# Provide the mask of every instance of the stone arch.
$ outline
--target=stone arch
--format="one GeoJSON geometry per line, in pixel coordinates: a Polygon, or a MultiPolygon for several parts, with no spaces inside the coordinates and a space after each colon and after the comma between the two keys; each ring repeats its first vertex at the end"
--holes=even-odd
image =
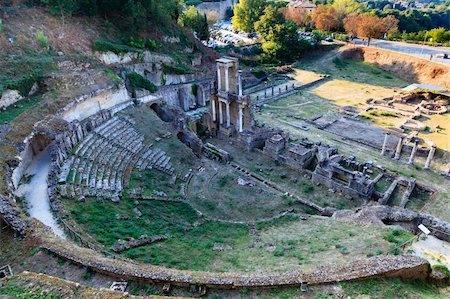
{"type": "Polygon", "coordinates": [[[33,155],[35,156],[37,155],[48,147],[54,139],[47,135],[39,133],[34,136],[30,143],[30,145],[33,155]]]}
{"type": "Polygon", "coordinates": [[[165,109],[163,109],[159,103],[154,103],[150,105],[150,108],[157,114],[159,118],[165,122],[170,122],[174,121],[174,116],[168,113],[167,112],[165,109]]]}

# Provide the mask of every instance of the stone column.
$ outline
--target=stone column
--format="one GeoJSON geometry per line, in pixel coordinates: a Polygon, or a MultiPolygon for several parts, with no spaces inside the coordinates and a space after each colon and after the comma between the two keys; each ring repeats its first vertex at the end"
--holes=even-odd
{"type": "Polygon", "coordinates": [[[385,136],[382,148],[381,155],[384,155],[385,154],[388,140],[388,138],[390,134],[388,131],[386,134],[385,132],[385,136]]]}
{"type": "Polygon", "coordinates": [[[219,106],[219,122],[222,126],[223,122],[223,116],[222,105],[222,101],[219,100],[218,102],[219,106]]]}
{"type": "Polygon", "coordinates": [[[434,144],[432,144],[427,159],[425,164],[424,169],[429,169],[431,164],[432,159],[433,159],[436,148],[436,145],[434,144]]]}
{"type": "Polygon", "coordinates": [[[230,107],[228,99],[226,102],[226,118],[227,116],[226,123],[228,129],[230,126],[230,107]]]}
{"type": "Polygon", "coordinates": [[[225,91],[228,92],[229,92],[229,67],[227,64],[225,67],[225,91]]]}
{"type": "Polygon", "coordinates": [[[403,145],[403,136],[401,136],[397,145],[397,146],[394,159],[399,160],[400,158],[401,153],[403,145]]]}
{"type": "Polygon", "coordinates": [[[243,132],[243,108],[241,102],[239,105],[239,110],[238,114],[239,113],[238,117],[239,121],[239,131],[240,133],[243,132]]]}
{"type": "Polygon", "coordinates": [[[202,106],[206,106],[206,101],[207,103],[206,98],[206,93],[207,95],[205,88],[202,87],[202,98],[203,96],[202,101],[202,106]]]}
{"type": "Polygon", "coordinates": [[[219,92],[222,88],[221,83],[221,77],[220,66],[218,63],[217,68],[217,76],[218,86],[218,90],[219,92]]]}
{"type": "Polygon", "coordinates": [[[266,99],[267,95],[267,82],[264,82],[264,96],[266,99]]]}
{"type": "Polygon", "coordinates": [[[417,139],[414,143],[413,148],[411,152],[411,153],[408,164],[412,165],[414,162],[415,155],[417,150],[418,143],[417,139]]]}
{"type": "Polygon", "coordinates": [[[215,100],[213,99],[211,99],[212,115],[213,122],[216,122],[217,121],[216,114],[215,100]]]}
{"type": "Polygon", "coordinates": [[[238,73],[238,83],[239,93],[239,97],[242,97],[243,95],[242,77],[242,70],[239,70],[238,73]]]}

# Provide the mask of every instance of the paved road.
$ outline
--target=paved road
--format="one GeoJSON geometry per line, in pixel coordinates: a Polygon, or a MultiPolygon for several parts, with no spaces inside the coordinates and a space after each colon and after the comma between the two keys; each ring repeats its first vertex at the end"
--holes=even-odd
{"type": "MultiPolygon", "coordinates": [[[[370,45],[373,47],[381,48],[393,51],[407,54],[430,60],[432,54],[433,56],[432,61],[450,65],[450,59],[435,58],[436,54],[441,54],[446,53],[450,56],[450,48],[446,47],[436,47],[419,45],[413,44],[409,44],[401,42],[396,42],[381,40],[372,40],[370,45]]],[[[364,43],[361,39],[355,39],[353,42],[357,45],[364,45],[364,43]]],[[[365,43],[367,43],[366,39],[365,43]]]]}

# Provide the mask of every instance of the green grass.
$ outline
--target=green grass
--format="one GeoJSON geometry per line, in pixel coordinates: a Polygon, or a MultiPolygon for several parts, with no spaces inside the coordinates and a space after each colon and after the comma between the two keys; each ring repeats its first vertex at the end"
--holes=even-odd
{"type": "MultiPolygon", "coordinates": [[[[231,244],[232,247],[240,246],[240,244],[249,244],[250,240],[247,227],[245,225],[233,224],[227,224],[215,222],[208,222],[185,233],[180,233],[164,242],[156,243],[149,246],[141,247],[129,250],[125,254],[126,257],[144,261],[156,265],[162,265],[170,267],[175,267],[179,269],[202,270],[206,270],[210,269],[210,265],[222,257],[222,252],[212,250],[215,243],[224,243],[231,244]]],[[[232,263],[239,264],[238,256],[233,256],[232,263]]]]}
{"type": "Polygon", "coordinates": [[[7,107],[4,111],[0,111],[0,124],[8,123],[12,122],[15,118],[24,112],[29,110],[36,106],[39,102],[40,101],[40,97],[34,97],[30,99],[24,99],[19,101],[14,104],[7,107]]]}
{"type": "Polygon", "coordinates": [[[54,63],[55,58],[50,53],[39,53],[31,51],[25,54],[11,55],[6,53],[4,54],[0,54],[0,93],[6,89],[18,90],[22,96],[27,96],[34,83],[38,82],[46,73],[55,69],[56,67],[54,63]]]}
{"type": "Polygon", "coordinates": [[[131,175],[129,188],[125,192],[136,192],[141,195],[146,196],[156,196],[156,192],[163,192],[170,198],[175,198],[180,199],[183,197],[181,193],[180,195],[181,182],[178,178],[174,184],[170,181],[172,180],[171,176],[155,169],[147,169],[143,171],[139,171],[136,169],[134,169],[131,175]]]}
{"type": "Polygon", "coordinates": [[[438,288],[432,284],[420,281],[403,281],[399,279],[377,279],[373,280],[367,280],[352,282],[341,282],[337,284],[343,288],[345,296],[349,296],[351,298],[355,298],[361,295],[368,295],[372,298],[396,298],[400,299],[405,298],[445,298],[445,295],[441,295],[438,288]]]}
{"type": "Polygon", "coordinates": [[[31,286],[26,284],[22,285],[22,284],[18,278],[12,278],[7,281],[5,285],[0,285],[0,297],[10,298],[27,299],[58,299],[62,297],[54,291],[50,291],[46,288],[41,287],[37,286],[31,286]]]}
{"type": "Polygon", "coordinates": [[[200,218],[189,205],[184,203],[153,201],[139,201],[125,198],[119,203],[114,203],[110,201],[100,201],[92,199],[88,199],[83,203],[67,200],[63,201],[67,207],[71,217],[77,221],[86,231],[97,239],[102,244],[106,246],[111,246],[119,239],[125,240],[130,237],[137,239],[143,235],[150,236],[164,234],[173,234],[178,232],[182,232],[200,218]],[[133,211],[136,207],[143,215],[139,219],[133,211]]]}

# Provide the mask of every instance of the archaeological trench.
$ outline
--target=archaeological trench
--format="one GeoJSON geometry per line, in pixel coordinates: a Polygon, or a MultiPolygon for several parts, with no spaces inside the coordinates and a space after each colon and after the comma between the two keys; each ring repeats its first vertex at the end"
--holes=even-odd
{"type": "MultiPolygon", "coordinates": [[[[6,165],[7,191],[0,195],[0,219],[18,234],[32,236],[38,240],[44,250],[62,259],[119,280],[159,283],[180,287],[193,287],[201,293],[211,288],[225,289],[312,285],[376,277],[396,277],[427,280],[432,269],[427,261],[413,255],[381,255],[336,265],[324,263],[307,270],[295,270],[277,274],[269,273],[242,274],[181,270],[134,261],[119,254],[123,251],[166,239],[171,236],[145,236],[116,244],[107,249],[66,220],[67,213],[63,199],[82,205],[87,198],[99,198],[119,204],[125,193],[129,194],[130,181],[133,171],[141,172],[152,169],[170,177],[179,183],[181,196],[174,198],[162,192],[148,196],[147,200],[188,201],[188,197],[195,192],[196,177],[204,169],[195,161],[207,160],[218,168],[227,166],[240,176],[240,184],[259,184],[271,192],[281,194],[319,216],[389,225],[398,225],[416,234],[420,233],[418,225],[423,223],[438,239],[450,241],[450,224],[435,217],[405,209],[414,189],[433,193],[428,187],[417,184],[415,180],[391,173],[380,165],[339,154],[335,147],[308,139],[292,140],[287,132],[258,123],[255,119],[256,102],[248,93],[237,58],[223,57],[216,61],[216,69],[211,77],[174,76],[154,94],[141,92],[133,94],[122,84],[116,88],[112,86],[74,99],[58,112],[35,123],[33,133],[25,138],[16,148],[16,158],[6,165]],[[235,161],[233,156],[236,152],[263,157],[288,168],[311,181],[314,186],[322,186],[357,203],[356,208],[339,210],[311,202],[235,161]],[[138,125],[140,121],[135,112],[140,109],[155,115],[168,129],[164,135],[152,140],[145,134],[151,127],[138,125]],[[189,149],[193,163],[186,167],[162,143],[174,137],[189,149]],[[20,193],[37,202],[26,213],[15,200],[20,193]],[[405,191],[393,206],[391,198],[392,192],[400,186],[405,191]],[[390,183],[383,192],[375,190],[375,184],[382,179],[390,183]],[[21,183],[29,174],[33,174],[28,185],[21,183]],[[46,209],[45,214],[32,209],[46,209]],[[40,183],[46,188],[35,188],[40,183]],[[191,93],[195,84],[196,94],[191,93]]],[[[420,141],[414,136],[405,136],[400,133],[386,131],[377,145],[381,154],[399,160],[401,155],[411,164],[418,155],[427,159],[425,167],[429,168],[435,152],[435,145],[420,141]]],[[[107,64],[122,63],[137,57],[116,57],[110,53],[99,57],[107,64]]],[[[426,104],[426,100],[419,103],[424,113],[444,108],[426,104]]],[[[282,90],[268,89],[273,96],[292,93],[291,86],[282,90]]],[[[143,57],[147,65],[165,57],[152,57],[143,57]]],[[[139,73],[145,63],[130,66],[139,73]]],[[[154,82],[161,78],[160,74],[149,74],[154,82]]],[[[144,198],[137,189],[132,196],[144,198]]],[[[391,101],[408,101],[408,98],[395,98],[391,101]]],[[[277,218],[274,213],[265,218],[277,218]]],[[[193,206],[200,215],[201,208],[193,206]]]]}

